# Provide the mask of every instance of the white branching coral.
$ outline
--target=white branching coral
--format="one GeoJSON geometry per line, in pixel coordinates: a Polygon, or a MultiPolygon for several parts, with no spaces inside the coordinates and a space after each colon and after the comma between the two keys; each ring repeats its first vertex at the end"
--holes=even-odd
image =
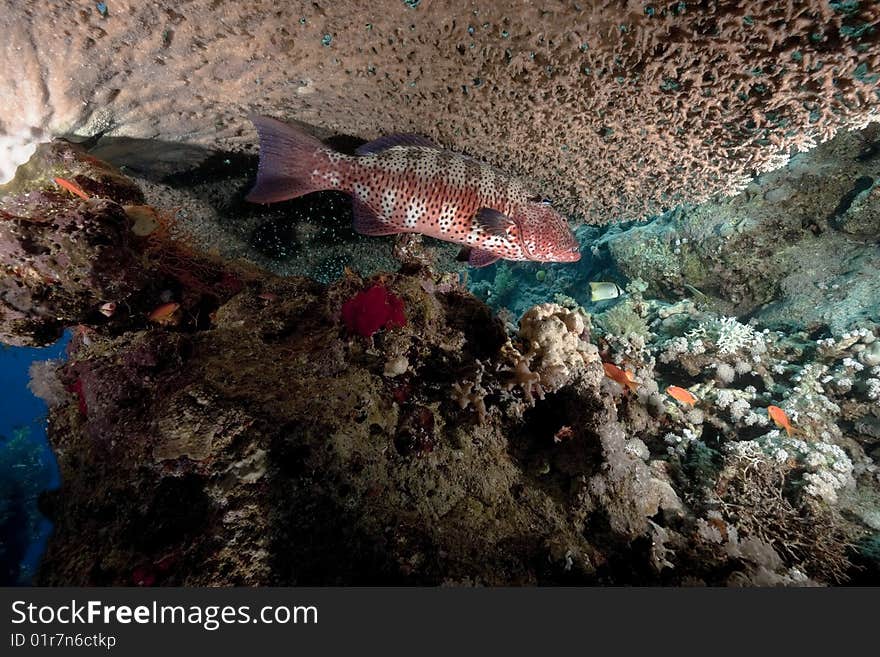
{"type": "Polygon", "coordinates": [[[720,355],[735,353],[743,349],[749,349],[758,353],[763,353],[766,349],[763,335],[750,326],[741,323],[734,317],[710,318],[686,334],[687,339],[692,342],[697,340],[708,341],[714,343],[720,355]]]}
{"type": "Polygon", "coordinates": [[[667,444],[667,452],[671,455],[675,454],[682,456],[686,454],[692,443],[698,439],[697,433],[686,427],[682,430],[681,435],[673,433],[668,433],[664,436],[664,440],[667,444]]]}
{"type": "Polygon", "coordinates": [[[836,444],[820,441],[804,441],[797,438],[785,436],[777,430],[773,430],[751,442],[757,444],[764,453],[778,462],[791,462],[794,468],[801,470],[805,493],[813,498],[821,499],[830,504],[837,504],[838,497],[837,492],[844,487],[853,483],[853,463],[844,450],[836,444]]]}
{"type": "Polygon", "coordinates": [[[718,381],[725,384],[732,382],[735,377],[736,373],[733,367],[726,363],[719,363],[716,368],[716,377],[718,381]]]}
{"type": "Polygon", "coordinates": [[[720,410],[726,410],[735,426],[746,427],[767,425],[769,420],[764,410],[756,411],[751,404],[756,398],[756,390],[750,386],[742,390],[731,388],[718,388],[714,390],[714,396],[715,406],[720,410]]]}
{"type": "Polygon", "coordinates": [[[733,379],[735,374],[746,374],[753,370],[754,364],[761,363],[764,359],[768,350],[766,332],[758,332],[752,326],[741,323],[732,317],[707,318],[684,335],[668,339],[659,347],[659,360],[663,363],[675,362],[683,356],[716,355],[725,366],[718,372],[721,381],[726,383],[733,379]]]}
{"type": "Polygon", "coordinates": [[[867,398],[873,401],[880,400],[880,379],[876,378],[869,378],[866,382],[868,388],[867,391],[867,398]]]}
{"type": "Polygon", "coordinates": [[[681,355],[689,352],[690,346],[688,339],[684,337],[677,337],[667,340],[664,344],[661,352],[659,358],[662,363],[669,363],[674,361],[681,355]]]}
{"type": "Polygon", "coordinates": [[[735,422],[743,419],[750,409],[750,404],[748,400],[740,398],[735,400],[730,404],[729,408],[731,419],[735,422]]]}

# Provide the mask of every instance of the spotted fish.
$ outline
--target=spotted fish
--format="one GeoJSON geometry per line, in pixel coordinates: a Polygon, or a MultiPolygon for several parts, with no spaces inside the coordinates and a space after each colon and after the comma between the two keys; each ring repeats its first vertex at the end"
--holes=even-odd
{"type": "Polygon", "coordinates": [[[551,262],[573,262],[580,259],[579,246],[564,218],[547,204],[534,197],[521,182],[495,168],[454,152],[442,149],[423,137],[415,135],[391,135],[363,145],[351,156],[341,154],[294,127],[268,117],[250,116],[260,137],[260,160],[257,181],[246,199],[258,203],[274,203],[321,190],[340,190],[352,196],[355,231],[368,235],[388,235],[400,233],[418,233],[469,247],[469,264],[478,267],[486,266],[500,259],[551,262]]]}

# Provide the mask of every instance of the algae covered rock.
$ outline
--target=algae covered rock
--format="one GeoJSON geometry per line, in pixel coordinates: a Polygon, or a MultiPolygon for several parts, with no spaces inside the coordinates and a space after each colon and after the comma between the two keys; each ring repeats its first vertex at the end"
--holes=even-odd
{"type": "Polygon", "coordinates": [[[381,332],[372,338],[349,335],[339,315],[342,304],[364,285],[351,278],[328,288],[303,279],[267,279],[263,288],[245,290],[218,309],[210,329],[189,334],[161,329],[113,338],[95,338],[76,349],[57,375],[86,400],[54,409],[51,437],[60,454],[65,485],[49,504],[57,529],[40,574],[42,583],[135,584],[136,577],[163,584],[314,584],[388,582],[433,583],[471,579],[487,583],[546,582],[590,577],[593,549],[567,517],[563,506],[529,483],[509,451],[505,416],[493,412],[485,425],[471,425],[467,414],[448,402],[448,386],[475,353],[498,358],[504,337],[485,338],[484,316],[461,302],[461,291],[427,293],[414,277],[386,277],[384,283],[409,309],[406,326],[381,332]],[[390,377],[384,373],[387,351],[405,352],[415,374],[390,377]],[[548,547],[550,537],[574,566],[548,547]]]}
{"type": "Polygon", "coordinates": [[[73,145],[61,141],[41,146],[12,182],[0,189],[0,290],[0,341],[16,345],[45,345],[57,340],[65,326],[81,322],[102,302],[121,300],[145,284],[146,277],[137,253],[133,248],[132,221],[120,204],[143,201],[140,191],[128,180],[73,145]],[[55,183],[53,178],[74,183],[90,198],[82,199],[55,183]]]}

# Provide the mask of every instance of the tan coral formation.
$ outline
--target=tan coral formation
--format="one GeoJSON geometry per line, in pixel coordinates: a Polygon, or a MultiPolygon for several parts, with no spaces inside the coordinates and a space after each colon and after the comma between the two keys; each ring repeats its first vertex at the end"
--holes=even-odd
{"type": "Polygon", "coordinates": [[[527,359],[533,361],[532,368],[540,374],[539,383],[545,391],[554,391],[569,383],[576,374],[580,374],[588,364],[599,361],[598,349],[589,342],[589,317],[580,309],[573,311],[551,303],[546,303],[534,307],[526,312],[520,322],[519,336],[527,342],[529,349],[526,355],[527,359]]]}
{"type": "Polygon", "coordinates": [[[92,134],[110,128],[111,134],[238,149],[256,141],[244,114],[253,110],[313,124],[325,135],[336,133],[368,138],[397,131],[417,132],[528,177],[563,208],[596,223],[638,216],[685,200],[700,201],[715,193],[736,191],[754,171],[765,171],[785,161],[790,149],[805,149],[847,127],[864,125],[877,111],[876,81],[880,60],[877,38],[880,2],[778,2],[459,2],[451,0],[282,3],[260,0],[244,3],[198,0],[186,3],[114,1],[105,17],[91,4],[1,2],[0,26],[5,36],[0,74],[0,147],[5,169],[26,148],[32,132],[92,134]]]}

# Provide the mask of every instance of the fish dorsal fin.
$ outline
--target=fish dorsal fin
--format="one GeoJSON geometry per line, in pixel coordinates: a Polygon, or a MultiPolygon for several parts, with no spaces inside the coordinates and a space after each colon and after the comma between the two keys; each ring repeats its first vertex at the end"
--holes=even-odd
{"type": "Polygon", "coordinates": [[[395,234],[403,232],[399,227],[395,226],[390,222],[383,221],[367,204],[357,198],[353,198],[353,226],[356,232],[364,235],[379,236],[395,234]]]}
{"type": "Polygon", "coordinates": [[[490,265],[500,259],[501,257],[489,251],[477,248],[472,248],[468,260],[469,265],[478,268],[490,265]]]}
{"type": "Polygon", "coordinates": [[[485,207],[479,209],[476,214],[474,219],[476,223],[491,235],[502,237],[507,237],[511,230],[516,224],[512,219],[502,213],[490,208],[485,207]]]}
{"type": "Polygon", "coordinates": [[[361,156],[375,154],[396,147],[420,147],[441,150],[440,147],[427,138],[416,134],[392,134],[377,139],[364,144],[356,149],[355,154],[361,156]]]}

